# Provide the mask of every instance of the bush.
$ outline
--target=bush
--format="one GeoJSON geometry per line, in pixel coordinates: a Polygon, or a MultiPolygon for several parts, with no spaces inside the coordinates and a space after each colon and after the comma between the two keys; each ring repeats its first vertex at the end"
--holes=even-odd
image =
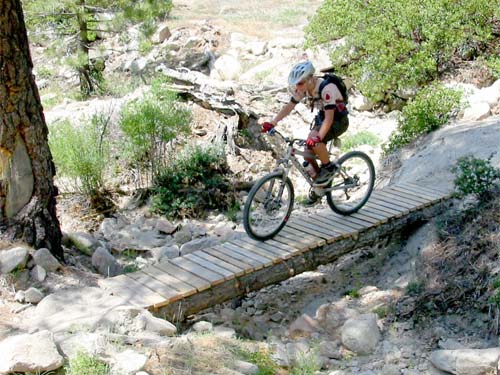
{"type": "Polygon", "coordinates": [[[357,87],[373,101],[383,100],[385,93],[415,88],[439,77],[458,48],[468,43],[479,45],[494,38],[492,34],[494,20],[500,17],[498,2],[483,0],[424,0],[417,2],[406,0],[325,0],[306,29],[307,46],[326,43],[345,37],[345,43],[333,50],[331,57],[334,66],[341,67],[342,73],[354,77],[357,87]]]}
{"type": "Polygon", "coordinates": [[[491,155],[487,160],[475,158],[472,156],[466,156],[458,160],[457,164],[453,169],[455,176],[454,184],[457,191],[461,196],[472,194],[476,195],[481,201],[489,198],[490,193],[494,191],[495,187],[498,187],[498,183],[500,179],[500,170],[491,165],[491,155]]]}
{"type": "Polygon", "coordinates": [[[165,166],[173,150],[172,142],[179,134],[188,133],[191,114],[189,110],[178,101],[175,93],[165,88],[165,82],[157,81],[153,83],[151,91],[142,99],[127,104],[121,112],[120,126],[125,136],[125,142],[124,146],[128,162],[147,176],[146,185],[150,183],[160,172],[165,166]]]}
{"type": "Polygon", "coordinates": [[[70,359],[66,371],[66,375],[105,375],[109,374],[109,365],[104,362],[93,357],[88,354],[83,352],[79,352],[76,356],[70,359]]]}
{"type": "Polygon", "coordinates": [[[153,189],[154,193],[153,210],[171,218],[202,217],[207,209],[218,209],[227,210],[235,203],[231,185],[223,175],[228,171],[222,147],[212,146],[206,147],[196,146],[187,148],[180,155],[155,178],[153,189]]]}
{"type": "Polygon", "coordinates": [[[364,145],[376,146],[381,143],[381,139],[374,134],[368,131],[360,131],[355,134],[348,136],[342,139],[342,143],[341,148],[344,153],[348,151],[353,150],[359,146],[364,145]]]}
{"type": "Polygon", "coordinates": [[[413,141],[419,136],[430,132],[437,129],[444,124],[448,122],[453,111],[459,108],[461,96],[460,92],[455,90],[449,89],[436,85],[432,85],[421,90],[403,109],[398,121],[398,127],[395,133],[392,134],[387,145],[383,146],[385,153],[391,152],[413,141]]]}
{"type": "Polygon", "coordinates": [[[87,196],[92,197],[100,194],[104,188],[104,174],[106,169],[110,164],[110,151],[108,121],[110,120],[104,115],[94,115],[90,122],[86,123],[79,127],[74,127],[67,121],[52,125],[49,129],[49,144],[58,175],[62,177],[66,177],[69,181],[70,188],[87,196]]]}

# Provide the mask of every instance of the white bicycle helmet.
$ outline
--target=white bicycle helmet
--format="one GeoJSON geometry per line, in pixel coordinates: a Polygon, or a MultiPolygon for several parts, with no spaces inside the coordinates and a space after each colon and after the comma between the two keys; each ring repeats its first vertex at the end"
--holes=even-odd
{"type": "Polygon", "coordinates": [[[297,64],[293,67],[289,75],[288,80],[289,86],[293,86],[300,82],[300,81],[313,75],[315,71],[313,64],[309,61],[305,61],[297,64]]]}

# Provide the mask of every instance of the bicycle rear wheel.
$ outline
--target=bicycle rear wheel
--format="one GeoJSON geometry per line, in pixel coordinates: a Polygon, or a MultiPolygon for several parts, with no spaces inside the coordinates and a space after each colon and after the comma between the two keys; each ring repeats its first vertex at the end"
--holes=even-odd
{"type": "Polygon", "coordinates": [[[368,200],[373,190],[375,179],[375,168],[369,156],[362,152],[358,151],[351,151],[340,158],[337,162],[340,168],[329,186],[332,190],[326,193],[327,202],[331,209],[335,212],[342,215],[348,215],[357,212],[368,200]]]}
{"type": "Polygon", "coordinates": [[[294,199],[294,191],[292,183],[288,177],[284,180],[281,172],[275,172],[265,176],[256,183],[250,191],[244,206],[243,218],[243,222],[245,230],[250,237],[256,240],[264,241],[273,237],[284,227],[292,211],[294,199]]]}

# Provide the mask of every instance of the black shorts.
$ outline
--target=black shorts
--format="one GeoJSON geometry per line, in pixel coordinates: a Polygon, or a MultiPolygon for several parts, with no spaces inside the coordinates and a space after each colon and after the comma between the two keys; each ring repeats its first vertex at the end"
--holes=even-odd
{"type": "MultiPolygon", "coordinates": [[[[349,126],[349,121],[348,116],[346,113],[345,115],[335,116],[334,121],[329,131],[325,137],[321,142],[326,143],[332,140],[337,138],[341,135],[346,132],[349,126]]],[[[319,131],[321,127],[323,120],[318,114],[315,118],[315,122],[314,126],[311,130],[319,131]]]]}

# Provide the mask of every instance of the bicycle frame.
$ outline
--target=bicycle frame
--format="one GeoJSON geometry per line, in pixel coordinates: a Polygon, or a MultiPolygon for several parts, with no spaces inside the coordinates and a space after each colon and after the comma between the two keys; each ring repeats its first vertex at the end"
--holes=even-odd
{"type": "MultiPolygon", "coordinates": [[[[277,160],[277,165],[274,171],[282,171],[283,175],[283,182],[287,178],[292,165],[297,168],[297,169],[318,196],[322,196],[327,192],[353,187],[356,183],[346,185],[345,183],[338,186],[333,186],[327,187],[319,185],[314,186],[314,181],[302,165],[297,158],[297,155],[310,159],[318,159],[317,155],[312,152],[304,151],[293,146],[296,142],[302,147],[306,140],[298,139],[292,139],[285,137],[276,130],[272,135],[276,134],[280,136],[287,145],[287,149],[284,157],[277,160]]],[[[340,173],[343,177],[347,177],[341,169],[336,173],[340,173]]],[[[282,193],[283,186],[280,190],[280,194],[282,193]]]]}

